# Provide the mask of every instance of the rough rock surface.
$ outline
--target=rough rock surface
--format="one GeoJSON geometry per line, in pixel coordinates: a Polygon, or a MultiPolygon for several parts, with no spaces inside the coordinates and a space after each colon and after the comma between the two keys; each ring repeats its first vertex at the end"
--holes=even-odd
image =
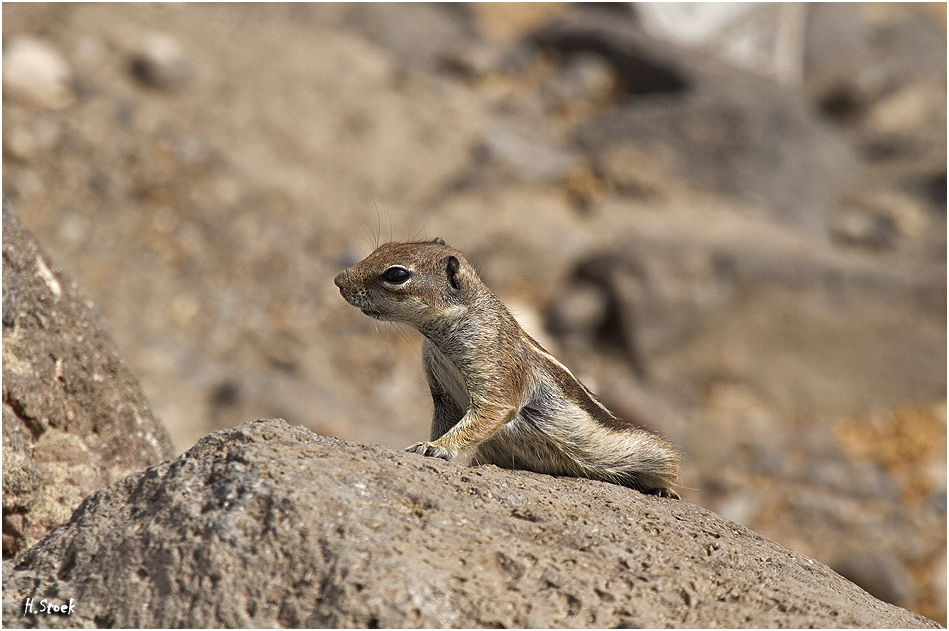
{"type": "Polygon", "coordinates": [[[321,436],[279,420],[261,420],[211,434],[177,460],[149,468],[87,498],[69,523],[4,568],[3,622],[5,626],[214,627],[523,627],[703,626],[722,627],[936,627],[930,620],[876,599],[823,565],[691,504],[649,497],[610,484],[485,467],[475,468],[321,436]],[[75,602],[72,616],[23,616],[25,598],[75,602]]]}
{"type": "Polygon", "coordinates": [[[80,501],[90,493],[172,456],[171,443],[164,429],[153,416],[138,383],[116,349],[92,303],[83,298],[74,285],[53,266],[32,237],[4,205],[3,224],[3,554],[6,559],[40,540],[53,528],[66,522],[80,501]]]}

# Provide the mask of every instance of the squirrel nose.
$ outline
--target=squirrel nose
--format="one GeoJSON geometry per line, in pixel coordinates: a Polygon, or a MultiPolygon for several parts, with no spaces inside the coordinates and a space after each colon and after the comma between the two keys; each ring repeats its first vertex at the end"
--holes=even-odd
{"type": "Polygon", "coordinates": [[[334,284],[341,289],[342,289],[343,285],[343,280],[345,273],[346,272],[342,272],[336,276],[334,280],[334,284]]]}

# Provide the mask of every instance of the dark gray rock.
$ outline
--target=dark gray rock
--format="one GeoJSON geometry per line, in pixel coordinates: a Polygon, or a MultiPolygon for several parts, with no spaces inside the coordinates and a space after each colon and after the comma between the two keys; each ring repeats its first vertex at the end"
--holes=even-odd
{"type": "Polygon", "coordinates": [[[3,621],[5,626],[192,627],[615,627],[937,627],[931,620],[877,600],[821,564],[687,502],[658,499],[609,484],[486,467],[473,468],[379,447],[325,438],[280,420],[262,420],[210,434],[177,460],[147,469],[87,498],[65,526],[3,568],[3,621]],[[23,616],[26,598],[76,604],[71,616],[23,616]]]}
{"type": "Polygon", "coordinates": [[[3,204],[3,554],[5,559],[22,551],[68,520],[70,514],[89,493],[172,456],[170,441],[164,429],[154,417],[136,380],[116,349],[93,305],[53,266],[32,237],[3,204]]]}
{"type": "Polygon", "coordinates": [[[877,259],[859,252],[836,248],[800,234],[771,232],[773,225],[743,218],[729,225],[725,220],[713,231],[684,222],[668,223],[661,232],[641,221],[642,231],[612,251],[602,247],[577,262],[563,298],[554,304],[548,317],[551,330],[566,340],[591,339],[604,349],[622,351],[639,376],[663,375],[683,391],[690,382],[698,389],[725,373],[754,384],[760,391],[791,406],[810,399],[835,406],[859,408],[881,400],[895,406],[903,399],[940,400],[945,396],[945,265],[941,262],[877,259]],[[592,294],[604,308],[573,314],[578,292],[592,294]],[[873,328],[844,342],[843,336],[859,321],[873,322],[873,328]],[[834,346],[828,345],[828,313],[840,324],[834,346]],[[797,374],[776,358],[788,358],[809,368],[797,374]],[[757,357],[754,367],[739,368],[734,356],[757,357]],[[708,363],[699,349],[716,349],[708,363]],[[736,333],[726,342],[724,331],[736,333]]]}
{"type": "Polygon", "coordinates": [[[600,173],[622,190],[643,188],[631,185],[646,163],[668,163],[668,169],[698,187],[764,202],[785,221],[819,234],[827,232],[830,215],[839,197],[855,177],[858,163],[841,133],[821,121],[804,99],[774,81],[649,38],[630,21],[621,21],[610,15],[589,12],[575,14],[551,24],[534,34],[533,41],[564,53],[595,52],[609,59],[616,69],[627,98],[615,112],[581,126],[576,135],[600,173]],[[630,159],[630,153],[649,157],[630,159]]]}

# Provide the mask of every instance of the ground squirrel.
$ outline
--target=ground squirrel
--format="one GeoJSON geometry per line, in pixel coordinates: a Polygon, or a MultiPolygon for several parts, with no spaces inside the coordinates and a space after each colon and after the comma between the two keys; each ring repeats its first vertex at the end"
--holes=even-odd
{"type": "Polygon", "coordinates": [[[462,254],[437,237],[433,242],[384,243],[360,263],[340,273],[334,280],[345,300],[375,319],[409,323],[423,334],[423,361],[434,404],[430,442],[419,442],[406,451],[447,459],[469,454],[474,462],[556,475],[592,478],[627,486],[649,494],[678,498],[672,488],[678,473],[678,453],[661,438],[616,418],[556,359],[525,333],[500,300],[486,287],[462,254]]]}

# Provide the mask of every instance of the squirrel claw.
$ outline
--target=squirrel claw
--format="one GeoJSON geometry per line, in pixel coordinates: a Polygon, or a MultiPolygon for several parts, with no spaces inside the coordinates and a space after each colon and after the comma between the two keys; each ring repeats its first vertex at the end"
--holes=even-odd
{"type": "Polygon", "coordinates": [[[420,442],[409,447],[404,451],[416,453],[429,457],[435,457],[450,460],[453,455],[449,450],[430,442],[420,442]]]}
{"type": "Polygon", "coordinates": [[[658,497],[677,500],[681,499],[679,495],[674,491],[665,487],[660,489],[654,489],[648,493],[654,495],[658,497]]]}

